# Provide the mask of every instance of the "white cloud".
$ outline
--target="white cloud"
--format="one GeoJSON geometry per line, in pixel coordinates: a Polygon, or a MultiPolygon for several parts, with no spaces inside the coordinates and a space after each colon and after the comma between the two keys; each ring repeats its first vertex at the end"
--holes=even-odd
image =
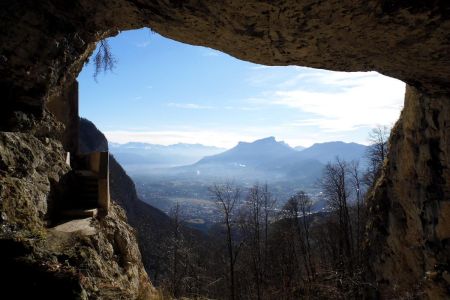
{"type": "MultiPolygon", "coordinates": [[[[284,106],[299,110],[303,117],[290,125],[299,127],[316,126],[322,130],[332,132],[351,131],[361,127],[372,127],[378,124],[391,124],[397,120],[403,104],[405,84],[398,80],[383,76],[375,72],[361,72],[349,73],[314,70],[309,72],[304,72],[295,77],[277,85],[278,89],[271,92],[266,101],[273,105],[284,106]]],[[[265,101],[260,101],[260,105],[265,101]]]]}
{"type": "MultiPolygon", "coordinates": [[[[251,141],[273,135],[279,140],[283,140],[293,146],[299,145],[309,146],[314,143],[340,140],[347,142],[367,143],[367,135],[369,128],[379,124],[391,124],[397,120],[403,103],[405,84],[397,80],[383,76],[375,72],[344,73],[302,68],[297,67],[283,74],[267,74],[263,87],[255,96],[231,101],[225,104],[214,106],[198,103],[180,103],[174,102],[166,103],[167,106],[180,109],[201,110],[211,109],[215,112],[262,110],[253,116],[250,122],[242,124],[234,122],[224,124],[220,122],[201,126],[193,121],[192,127],[169,124],[156,128],[138,128],[119,131],[111,130],[104,132],[110,141],[122,143],[136,141],[168,145],[180,142],[187,143],[199,143],[229,148],[234,146],[239,141],[251,141]],[[266,118],[267,122],[259,120],[258,118],[266,118]],[[290,112],[286,113],[286,107],[290,112]]],[[[265,67],[258,72],[268,72],[265,67]]]]}

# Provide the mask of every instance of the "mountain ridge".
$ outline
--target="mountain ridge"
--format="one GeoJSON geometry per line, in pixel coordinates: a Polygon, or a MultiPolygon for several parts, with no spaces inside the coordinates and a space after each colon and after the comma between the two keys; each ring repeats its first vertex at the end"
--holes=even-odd
{"type": "Polygon", "coordinates": [[[278,141],[273,137],[263,138],[252,142],[240,142],[234,147],[224,152],[211,156],[205,157],[193,165],[197,165],[214,162],[231,162],[244,164],[245,160],[250,157],[268,159],[265,163],[278,159],[307,160],[316,160],[324,164],[332,161],[337,157],[346,160],[358,160],[363,158],[368,146],[352,142],[348,143],[340,141],[317,143],[300,151],[291,147],[283,141],[278,141]],[[273,156],[268,156],[273,153],[273,156]]]}
{"type": "Polygon", "coordinates": [[[164,145],[136,142],[130,142],[125,144],[109,143],[110,150],[121,165],[128,167],[126,171],[135,170],[138,172],[145,172],[145,169],[157,167],[171,167],[191,164],[196,162],[205,156],[219,153],[225,151],[225,149],[212,146],[207,146],[200,144],[193,144],[179,143],[166,146],[164,145]]]}
{"type": "Polygon", "coordinates": [[[112,148],[138,148],[147,147],[164,148],[185,147],[197,147],[221,150],[225,151],[227,149],[225,148],[219,147],[201,144],[202,143],[177,143],[166,145],[150,143],[140,142],[132,142],[122,143],[108,142],[109,147],[112,148]],[[134,146],[135,147],[130,147],[130,146],[134,146]]]}
{"type": "Polygon", "coordinates": [[[259,139],[252,142],[240,142],[234,147],[224,152],[211,156],[205,157],[196,163],[196,165],[200,164],[209,163],[213,160],[220,160],[224,163],[234,163],[244,165],[250,165],[254,166],[258,165],[258,160],[265,159],[275,159],[290,154],[295,153],[295,150],[285,143],[281,141],[277,142],[274,137],[266,137],[268,138],[259,139]]]}
{"type": "Polygon", "coordinates": [[[367,146],[360,144],[352,142],[348,143],[340,141],[331,141],[333,142],[316,143],[309,147],[297,152],[297,156],[304,158],[316,159],[325,164],[333,160],[337,157],[344,160],[349,160],[347,161],[362,159],[367,151],[367,146]]]}
{"type": "Polygon", "coordinates": [[[283,181],[296,181],[309,185],[313,185],[321,175],[325,164],[334,161],[336,157],[349,161],[355,160],[363,161],[367,146],[355,143],[333,142],[317,143],[301,151],[296,150],[282,141],[278,141],[273,137],[269,137],[249,142],[240,142],[234,147],[221,153],[203,158],[193,164],[166,169],[154,170],[153,175],[161,174],[172,177],[196,178],[200,180],[234,180],[278,182],[283,181]]]}

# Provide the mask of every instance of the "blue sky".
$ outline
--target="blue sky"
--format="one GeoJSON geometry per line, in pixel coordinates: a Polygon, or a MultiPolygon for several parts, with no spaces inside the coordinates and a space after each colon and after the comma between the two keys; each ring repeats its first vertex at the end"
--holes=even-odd
{"type": "Polygon", "coordinates": [[[146,29],[123,32],[116,37],[109,39],[112,51],[117,60],[117,65],[113,72],[98,75],[97,82],[93,79],[93,64],[86,65],[79,76],[80,115],[93,121],[110,141],[122,143],[136,141],[168,145],[180,142],[187,143],[199,143],[229,148],[239,141],[249,141],[273,135],[279,140],[283,140],[292,146],[309,146],[313,143],[340,140],[348,142],[367,143],[368,130],[377,124],[392,125],[398,118],[403,102],[405,84],[399,81],[373,72],[344,73],[292,66],[286,67],[269,67],[242,61],[212,49],[184,44],[165,38],[146,29]]]}

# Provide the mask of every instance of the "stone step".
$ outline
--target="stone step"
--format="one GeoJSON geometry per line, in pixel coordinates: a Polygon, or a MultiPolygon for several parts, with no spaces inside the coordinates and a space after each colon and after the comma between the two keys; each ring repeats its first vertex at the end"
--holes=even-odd
{"type": "Polygon", "coordinates": [[[73,206],[68,209],[70,210],[74,209],[77,210],[87,210],[94,209],[98,207],[98,203],[93,201],[84,201],[80,203],[77,203],[79,204],[73,206]]]}
{"type": "Polygon", "coordinates": [[[97,181],[93,182],[81,182],[83,181],[79,182],[79,188],[84,188],[91,189],[98,188],[98,183],[97,181]]]}
{"type": "Polygon", "coordinates": [[[82,191],[76,194],[78,199],[79,199],[84,202],[85,198],[91,199],[95,199],[97,202],[98,196],[98,192],[90,192],[82,191]]]}
{"type": "Polygon", "coordinates": [[[98,209],[96,208],[92,208],[90,209],[72,209],[64,210],[61,212],[61,216],[64,217],[75,219],[88,218],[92,218],[96,217],[98,213],[98,209]]]}
{"type": "Polygon", "coordinates": [[[91,187],[97,187],[98,185],[96,180],[95,183],[96,184],[87,181],[79,180],[79,178],[74,186],[75,188],[75,192],[84,188],[91,187]]]}
{"type": "Polygon", "coordinates": [[[98,178],[96,177],[81,177],[81,176],[76,179],[80,182],[82,182],[88,184],[97,184],[98,180],[98,178]]]}
{"type": "Polygon", "coordinates": [[[97,176],[99,175],[95,172],[91,170],[74,170],[75,174],[77,175],[89,177],[92,176],[97,176]]]}
{"type": "Polygon", "coordinates": [[[96,186],[98,185],[98,181],[97,179],[91,180],[90,179],[88,180],[84,178],[78,178],[78,180],[77,180],[79,184],[79,185],[84,186],[82,185],[89,186],[96,186]]]}
{"type": "Polygon", "coordinates": [[[92,201],[96,203],[98,202],[98,194],[96,193],[78,193],[76,196],[76,200],[72,202],[75,203],[80,203],[92,201]]]}
{"type": "Polygon", "coordinates": [[[88,196],[89,197],[97,197],[98,195],[98,189],[94,190],[95,189],[91,190],[88,190],[84,189],[79,191],[75,194],[82,197],[88,196]]]}
{"type": "Polygon", "coordinates": [[[78,210],[80,209],[84,210],[85,209],[90,209],[97,208],[98,206],[98,204],[96,200],[94,202],[94,199],[87,199],[76,203],[74,203],[72,207],[69,208],[69,210],[74,209],[78,210]]]}
{"type": "Polygon", "coordinates": [[[95,178],[80,177],[79,176],[78,181],[84,183],[82,184],[91,185],[96,185],[98,184],[98,180],[99,179],[95,178]]]}
{"type": "Polygon", "coordinates": [[[98,189],[84,189],[81,188],[77,191],[75,191],[74,195],[82,195],[86,196],[90,195],[94,196],[98,195],[98,189]]]}

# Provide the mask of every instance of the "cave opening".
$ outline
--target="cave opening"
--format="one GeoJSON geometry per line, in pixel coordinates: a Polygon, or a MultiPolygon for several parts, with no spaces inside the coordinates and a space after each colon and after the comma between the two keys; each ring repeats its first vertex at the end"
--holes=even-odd
{"type": "Polygon", "coordinates": [[[116,34],[120,30],[149,26],[164,35],[187,43],[210,46],[246,60],[269,65],[298,65],[344,71],[361,71],[374,70],[406,82],[405,107],[391,139],[392,150],[383,169],[383,175],[370,197],[371,220],[367,232],[370,272],[378,291],[387,298],[410,296],[410,291],[421,293],[431,298],[444,298],[448,296],[449,216],[449,179],[448,83],[449,73],[448,4],[444,1],[412,5],[406,1],[393,5],[385,1],[339,1],[323,3],[294,2],[290,1],[271,3],[233,1],[229,2],[131,1],[121,0],[112,2],[92,1],[65,3],[58,1],[46,1],[42,4],[6,2],[2,6],[2,24],[6,34],[0,35],[0,86],[5,104],[0,113],[1,143],[7,157],[2,156],[1,196],[2,222],[29,228],[41,223],[46,213],[50,186],[67,172],[58,135],[60,128],[44,110],[45,102],[51,102],[80,71],[84,62],[93,50],[95,42],[116,34]],[[37,155],[21,156],[21,152],[29,154],[32,148],[37,155]]]}
{"type": "MultiPolygon", "coordinates": [[[[80,116],[93,122],[108,138],[110,149],[129,174],[136,178],[161,168],[177,167],[194,164],[205,156],[214,155],[230,149],[240,142],[251,142],[269,137],[273,137],[299,149],[309,147],[316,143],[337,142],[367,144],[369,130],[379,124],[392,126],[397,119],[403,104],[404,86],[402,82],[373,72],[345,73],[295,67],[272,67],[245,62],[212,49],[184,44],[163,37],[144,29],[124,32],[109,40],[114,57],[117,61],[116,68],[112,72],[96,75],[94,57],[98,50],[96,49],[78,77],[80,116]],[[145,148],[166,146],[168,152],[176,151],[167,146],[200,145],[211,147],[189,157],[177,157],[178,153],[172,153],[175,158],[171,158],[160,149],[155,152],[153,157],[146,157],[145,148]]],[[[264,182],[266,178],[262,177],[254,180],[264,182]]],[[[103,151],[107,151],[108,146],[102,144],[103,151]]],[[[221,177],[210,174],[213,178],[221,177]]]]}
{"type": "MultiPolygon", "coordinates": [[[[105,74],[96,74],[95,64],[87,64],[78,77],[79,107],[81,117],[80,130],[92,130],[91,120],[106,135],[107,143],[100,137],[84,132],[76,134],[88,141],[80,141],[80,152],[109,151],[131,177],[137,186],[138,198],[173,217],[174,209],[183,214],[183,220],[187,226],[206,234],[218,223],[220,213],[211,197],[209,188],[218,182],[224,182],[232,178],[246,190],[259,182],[267,184],[280,201],[274,211],[280,211],[290,197],[300,190],[305,191],[315,202],[313,214],[328,210],[321,192],[316,186],[317,178],[286,180],[276,166],[270,171],[277,175],[271,176],[254,171],[242,172],[243,168],[252,168],[247,161],[236,161],[231,171],[222,173],[216,165],[213,170],[197,165],[206,156],[217,155],[238,144],[250,144],[256,140],[267,140],[267,136],[275,136],[272,146],[303,146],[307,148],[315,144],[323,144],[340,141],[346,146],[356,142],[366,144],[368,131],[378,123],[391,124],[397,119],[403,104],[404,83],[375,73],[345,73],[294,67],[272,67],[245,62],[208,48],[191,46],[176,42],[144,29],[122,33],[108,42],[118,64],[113,71],[105,74]],[[189,157],[182,157],[174,148],[187,152],[194,146],[205,147],[189,157]]],[[[321,163],[331,160],[336,156],[353,159],[346,151],[352,151],[350,147],[328,155],[321,163]]],[[[161,284],[153,266],[148,271],[155,283],[161,284]]],[[[114,177],[110,185],[120,184],[114,177]]],[[[319,172],[313,167],[314,176],[319,176],[319,172]]],[[[120,192],[113,192],[113,197],[118,196],[120,192]]],[[[90,59],[92,63],[97,49],[90,59]]]]}

